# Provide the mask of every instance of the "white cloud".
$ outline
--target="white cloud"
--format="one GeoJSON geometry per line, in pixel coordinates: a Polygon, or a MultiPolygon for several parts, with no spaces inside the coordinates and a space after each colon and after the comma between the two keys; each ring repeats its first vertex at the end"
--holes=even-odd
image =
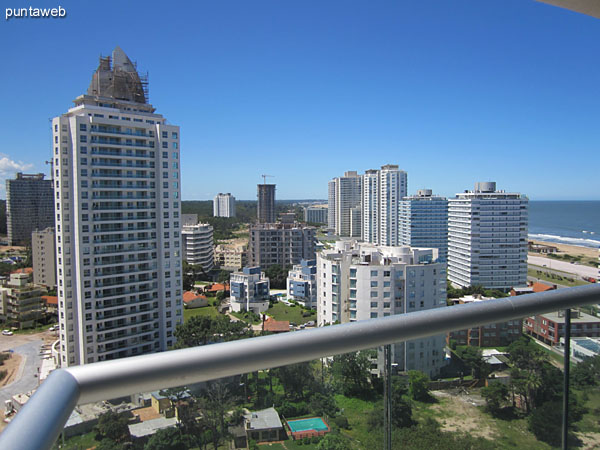
{"type": "MultiPolygon", "coordinates": [[[[20,172],[24,172],[34,167],[34,165],[29,163],[24,163],[20,161],[14,161],[9,157],[3,154],[0,154],[0,179],[4,180],[14,178],[15,173],[20,172]]],[[[0,197],[5,199],[5,183],[3,180],[0,184],[0,197]]]]}
{"type": "Polygon", "coordinates": [[[14,173],[18,172],[22,172],[27,170],[33,167],[33,164],[29,164],[19,161],[15,161],[11,159],[7,156],[0,154],[0,177],[4,178],[11,177],[14,173]]]}

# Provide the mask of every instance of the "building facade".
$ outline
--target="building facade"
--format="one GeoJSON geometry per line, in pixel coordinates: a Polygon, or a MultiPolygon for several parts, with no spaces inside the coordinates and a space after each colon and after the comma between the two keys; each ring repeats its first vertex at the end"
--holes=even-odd
{"type": "MultiPolygon", "coordinates": [[[[507,346],[516,340],[521,336],[523,320],[519,319],[509,321],[487,324],[475,327],[469,329],[455,330],[448,333],[448,339],[456,341],[457,345],[462,345],[482,347],[494,347],[507,346]]],[[[457,299],[453,299],[453,304],[462,304],[475,303],[495,299],[478,295],[469,295],[457,299]]]]}
{"type": "Polygon", "coordinates": [[[7,283],[0,287],[0,317],[6,325],[10,327],[21,328],[33,327],[36,323],[44,318],[45,312],[45,303],[43,298],[47,293],[44,288],[31,284],[31,275],[26,273],[12,273],[7,283]]]}
{"type": "Polygon", "coordinates": [[[523,286],[527,284],[528,206],[528,198],[521,194],[496,190],[496,182],[477,182],[474,190],[457,194],[455,198],[448,200],[448,278],[454,284],[461,287],[479,285],[489,289],[496,289],[507,291],[514,286],[523,286]]]}
{"type": "Polygon", "coordinates": [[[233,273],[230,277],[230,301],[231,307],[233,312],[247,311],[251,311],[258,314],[266,311],[269,307],[270,287],[270,282],[268,277],[261,271],[260,267],[245,267],[242,271],[233,273]]]}
{"type": "Polygon", "coordinates": [[[236,271],[240,270],[247,265],[247,257],[248,255],[247,246],[243,245],[233,247],[220,244],[215,247],[214,255],[215,265],[224,270],[229,270],[236,271]]]}
{"type": "Polygon", "coordinates": [[[402,198],[407,195],[407,173],[399,170],[397,165],[388,164],[381,167],[379,174],[379,187],[380,191],[379,198],[379,236],[378,245],[395,246],[400,245],[399,234],[399,204],[402,198]]]}
{"type": "Polygon", "coordinates": [[[201,266],[204,272],[210,271],[214,266],[213,228],[210,224],[196,224],[194,225],[183,225],[181,234],[183,247],[183,259],[189,264],[201,266]]]}
{"type": "MultiPolygon", "coordinates": [[[[565,335],[565,319],[564,310],[561,311],[528,317],[525,321],[525,332],[536,339],[549,345],[556,346],[565,335]]],[[[571,338],[578,337],[585,337],[596,338],[600,337],[600,318],[588,314],[575,309],[571,311],[571,327],[570,334],[571,338]]]]}
{"type": "Polygon", "coordinates": [[[430,189],[417,190],[417,195],[404,197],[400,203],[400,244],[420,248],[437,248],[439,252],[439,260],[446,263],[448,255],[448,202],[446,198],[433,195],[430,189]]]}
{"type": "Polygon", "coordinates": [[[52,181],[44,179],[45,175],[41,173],[37,174],[29,174],[17,173],[15,179],[6,179],[6,213],[8,245],[30,245],[33,231],[42,230],[54,226],[54,206],[52,181]]]}
{"type": "Polygon", "coordinates": [[[32,234],[32,251],[33,273],[33,283],[45,286],[52,289],[56,287],[56,256],[55,235],[54,228],[50,227],[40,231],[34,231],[32,234]]]}
{"type": "MultiPolygon", "coordinates": [[[[412,249],[408,247],[388,247],[350,241],[337,241],[334,249],[321,251],[317,257],[317,312],[319,325],[338,322],[345,323],[419,311],[442,307],[446,307],[446,269],[444,263],[437,263],[437,249],[412,249]]],[[[400,371],[413,370],[420,370],[432,376],[438,373],[444,362],[445,334],[394,345],[392,358],[400,371]]]]}
{"type": "Polygon", "coordinates": [[[334,231],[337,236],[361,238],[361,203],[362,177],[355,171],[347,171],[344,176],[335,178],[329,182],[328,211],[328,227],[334,231]]]}
{"type": "Polygon", "coordinates": [[[275,196],[276,184],[257,184],[257,219],[258,223],[275,223],[276,219],[275,208],[275,196]]]}
{"type": "Polygon", "coordinates": [[[249,250],[248,257],[250,266],[260,266],[263,271],[274,265],[278,265],[283,268],[290,265],[298,264],[304,259],[315,259],[316,228],[295,222],[281,223],[257,224],[250,226],[249,250]]]}
{"type": "Polygon", "coordinates": [[[235,197],[228,193],[220,193],[215,196],[213,203],[213,217],[236,217],[235,202],[235,197]]]}
{"type": "Polygon", "coordinates": [[[178,126],[172,125],[148,103],[143,79],[123,51],[117,46],[111,57],[101,58],[87,92],[74,100],[75,106],[52,121],[56,209],[56,237],[61,365],[70,366],[165,350],[176,342],[173,334],[176,325],[183,322],[180,219],[180,131],[178,126]]]}
{"type": "Polygon", "coordinates": [[[328,224],[328,208],[325,206],[309,206],[304,208],[304,221],[309,223],[320,224],[328,224]]]}
{"type": "Polygon", "coordinates": [[[307,308],[317,309],[317,290],[316,281],[317,273],[316,260],[302,260],[300,264],[296,265],[288,272],[287,283],[287,297],[302,303],[307,308]]]}

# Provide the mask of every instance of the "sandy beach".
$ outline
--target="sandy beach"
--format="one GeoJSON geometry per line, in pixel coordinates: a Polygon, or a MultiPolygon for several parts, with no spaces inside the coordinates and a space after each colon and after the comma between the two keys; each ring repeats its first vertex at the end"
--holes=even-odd
{"type": "MultiPolygon", "coordinates": [[[[578,255],[589,258],[597,258],[600,256],[599,249],[596,249],[587,247],[572,245],[550,242],[533,240],[533,242],[537,244],[541,244],[546,245],[557,247],[559,249],[559,253],[568,254],[575,256],[578,255]]],[[[531,253],[540,256],[545,256],[537,253],[531,253]]]]}

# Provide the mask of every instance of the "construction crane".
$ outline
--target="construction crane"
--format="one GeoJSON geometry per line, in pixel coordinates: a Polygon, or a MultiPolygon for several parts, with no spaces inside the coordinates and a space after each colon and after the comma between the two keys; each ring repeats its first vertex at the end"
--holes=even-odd
{"type": "Polygon", "coordinates": [[[266,184],[266,178],[269,177],[273,177],[275,176],[264,174],[260,176],[263,177],[263,184],[266,184]]]}

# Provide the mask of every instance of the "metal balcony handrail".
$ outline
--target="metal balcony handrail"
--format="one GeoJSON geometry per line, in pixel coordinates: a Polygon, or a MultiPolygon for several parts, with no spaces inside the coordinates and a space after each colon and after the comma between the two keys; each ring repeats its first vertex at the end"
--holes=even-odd
{"type": "Polygon", "coordinates": [[[270,368],[308,361],[326,356],[373,348],[392,343],[421,338],[495,322],[501,322],[593,303],[600,303],[600,284],[597,284],[434,309],[278,335],[265,336],[230,342],[101,362],[59,369],[52,372],[0,436],[0,448],[21,449],[50,449],[76,405],[217,379],[270,368]]]}

